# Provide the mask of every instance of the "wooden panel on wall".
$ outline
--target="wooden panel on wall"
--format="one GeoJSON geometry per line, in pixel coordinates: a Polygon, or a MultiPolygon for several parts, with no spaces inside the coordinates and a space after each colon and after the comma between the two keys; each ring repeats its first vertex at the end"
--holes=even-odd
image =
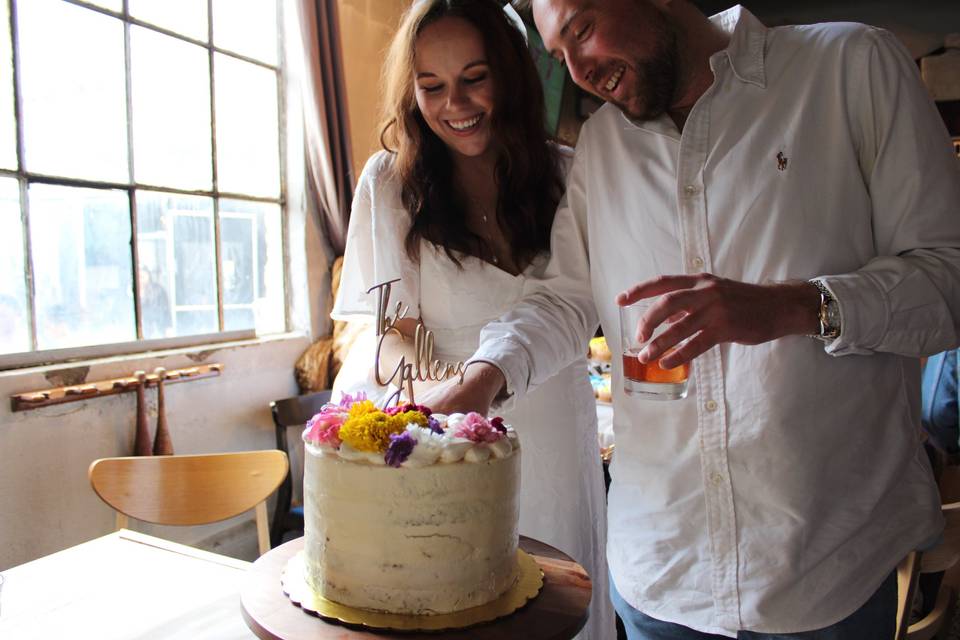
{"type": "Polygon", "coordinates": [[[379,148],[379,128],[382,86],[380,74],[385,55],[402,13],[410,5],[410,0],[339,0],[338,7],[344,63],[344,71],[354,168],[353,179],[355,183],[368,157],[379,148]]]}

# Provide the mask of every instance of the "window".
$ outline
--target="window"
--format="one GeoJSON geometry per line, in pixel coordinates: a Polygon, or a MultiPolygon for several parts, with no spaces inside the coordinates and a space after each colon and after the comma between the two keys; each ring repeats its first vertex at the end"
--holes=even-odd
{"type": "Polygon", "coordinates": [[[73,356],[107,345],[136,349],[245,334],[279,333],[286,330],[283,225],[284,208],[281,25],[277,0],[0,0],[0,354],[28,354],[26,361],[43,361],[55,349],[73,356]]]}

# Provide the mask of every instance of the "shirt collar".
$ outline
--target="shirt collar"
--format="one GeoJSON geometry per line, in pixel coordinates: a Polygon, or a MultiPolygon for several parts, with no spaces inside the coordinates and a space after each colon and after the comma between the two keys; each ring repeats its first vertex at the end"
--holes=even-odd
{"type": "Polygon", "coordinates": [[[711,17],[711,21],[731,37],[727,48],[715,55],[726,55],[729,61],[734,74],[739,80],[765,88],[765,63],[764,58],[767,29],[748,9],[738,5],[711,17]]]}

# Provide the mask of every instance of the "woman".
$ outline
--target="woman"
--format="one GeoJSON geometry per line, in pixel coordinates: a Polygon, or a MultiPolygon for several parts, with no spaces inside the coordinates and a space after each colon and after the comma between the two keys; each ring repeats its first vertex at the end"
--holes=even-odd
{"type": "MultiPolygon", "coordinates": [[[[482,325],[504,313],[522,294],[527,276],[545,264],[553,215],[562,192],[563,156],[545,135],[543,93],[523,36],[495,0],[427,0],[415,3],[402,20],[386,63],[386,122],[381,138],[385,150],[369,159],[356,189],[340,286],[332,316],[341,320],[374,317],[377,298],[366,291],[393,278],[390,316],[397,300],[410,308],[397,326],[407,339],[385,343],[382,371],[389,375],[401,353],[412,358],[411,341],[418,318],[435,334],[434,358],[449,362],[466,360],[476,348],[482,325]]],[[[502,417],[517,428],[523,443],[520,531],[569,553],[589,570],[594,590],[589,620],[581,638],[614,639],[615,634],[605,560],[605,501],[597,438],[595,405],[585,362],[579,361],[528,395],[502,417]]],[[[370,378],[375,355],[371,336],[366,348],[353,348],[335,384],[335,390],[376,392],[370,378]]]]}

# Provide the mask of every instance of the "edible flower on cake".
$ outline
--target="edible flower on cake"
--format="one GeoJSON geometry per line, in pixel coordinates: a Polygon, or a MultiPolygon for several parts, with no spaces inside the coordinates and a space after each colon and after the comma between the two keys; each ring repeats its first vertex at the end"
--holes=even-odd
{"type": "Polygon", "coordinates": [[[477,413],[434,414],[429,408],[422,405],[406,404],[380,410],[362,393],[355,395],[344,394],[339,403],[327,403],[307,424],[303,434],[304,442],[322,454],[336,455],[345,460],[395,467],[421,467],[438,463],[477,462],[509,456],[519,445],[515,432],[498,417],[489,419],[477,413]]]}
{"type": "Polygon", "coordinates": [[[390,434],[390,444],[387,449],[385,456],[385,463],[392,467],[400,467],[409,457],[417,443],[407,431],[400,434],[390,434]]]}

